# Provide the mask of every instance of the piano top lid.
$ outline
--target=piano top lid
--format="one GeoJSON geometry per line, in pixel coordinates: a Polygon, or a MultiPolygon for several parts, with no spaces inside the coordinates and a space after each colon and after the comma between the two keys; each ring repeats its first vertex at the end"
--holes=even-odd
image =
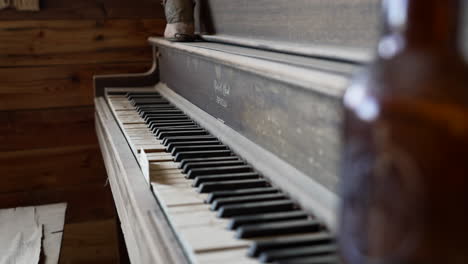
{"type": "Polygon", "coordinates": [[[206,60],[212,60],[225,65],[260,75],[279,82],[287,82],[298,87],[316,92],[333,97],[340,98],[343,94],[350,77],[356,71],[360,68],[359,64],[326,60],[289,54],[281,53],[231,45],[208,42],[178,43],[168,41],[162,38],[150,37],[149,42],[156,46],[170,48],[175,51],[186,52],[193,55],[201,57],[206,60]]]}
{"type": "Polygon", "coordinates": [[[302,55],[361,62],[367,62],[372,59],[379,31],[380,0],[292,0],[288,1],[280,0],[257,1],[207,0],[198,0],[197,5],[196,16],[198,23],[198,30],[205,40],[228,43],[302,55]]]}

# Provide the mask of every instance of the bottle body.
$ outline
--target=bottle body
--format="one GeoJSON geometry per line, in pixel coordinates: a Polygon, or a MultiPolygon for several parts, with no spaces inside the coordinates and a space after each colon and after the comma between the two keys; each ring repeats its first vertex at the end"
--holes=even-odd
{"type": "Polygon", "coordinates": [[[468,91],[468,84],[464,63],[447,54],[437,54],[429,56],[425,53],[418,54],[409,50],[389,60],[378,61],[371,70],[360,76],[348,90],[345,96],[345,121],[342,175],[342,195],[343,201],[340,219],[340,245],[343,258],[347,264],[383,263],[447,263],[456,264],[468,263],[468,186],[468,91]]]}

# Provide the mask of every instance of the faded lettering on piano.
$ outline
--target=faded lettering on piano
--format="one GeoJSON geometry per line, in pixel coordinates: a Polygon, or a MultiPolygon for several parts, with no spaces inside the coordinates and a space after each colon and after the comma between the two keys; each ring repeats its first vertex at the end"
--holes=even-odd
{"type": "Polygon", "coordinates": [[[223,106],[221,107],[227,108],[228,106],[228,102],[226,96],[227,98],[230,94],[231,88],[227,83],[221,81],[215,80],[214,81],[214,89],[216,96],[216,102],[217,104],[223,106]]]}
{"type": "Polygon", "coordinates": [[[216,100],[217,104],[218,104],[224,107],[225,108],[229,107],[228,106],[228,104],[226,100],[218,96],[216,96],[216,100]]]}

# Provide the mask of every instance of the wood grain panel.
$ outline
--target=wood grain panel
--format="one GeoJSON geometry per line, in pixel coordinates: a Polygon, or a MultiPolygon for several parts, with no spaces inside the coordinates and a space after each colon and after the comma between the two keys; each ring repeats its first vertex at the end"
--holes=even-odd
{"type": "Polygon", "coordinates": [[[41,0],[41,12],[20,12],[13,10],[3,10],[0,20],[13,20],[36,19],[73,19],[106,18],[164,18],[163,8],[158,0],[139,0],[135,1],[121,0],[81,0],[77,1],[57,0],[41,0]]]}
{"type": "Polygon", "coordinates": [[[13,67],[17,68],[22,67],[41,66],[64,65],[87,64],[105,64],[112,63],[145,62],[149,62],[153,56],[150,48],[143,39],[140,44],[144,45],[139,47],[117,48],[113,48],[109,47],[105,48],[101,48],[94,51],[86,51],[68,52],[60,53],[58,52],[46,54],[3,54],[0,50],[0,68],[9,68],[13,67]]]}
{"type": "Polygon", "coordinates": [[[91,105],[93,104],[93,86],[92,81],[93,75],[100,74],[123,73],[130,73],[143,72],[149,69],[150,63],[123,63],[121,64],[81,65],[74,65],[42,67],[8,68],[0,68],[0,106],[0,110],[29,109],[91,105]]]}
{"type": "Polygon", "coordinates": [[[16,21],[0,21],[0,39],[5,40],[0,42],[0,67],[64,64],[97,63],[145,61],[152,58],[148,56],[149,48],[146,39],[150,36],[162,35],[165,23],[163,19],[130,19],[118,20],[60,20],[42,21],[38,20],[16,21]]]}
{"type": "Polygon", "coordinates": [[[65,224],[61,253],[60,263],[65,263],[69,264],[74,263],[100,264],[105,263],[118,263],[119,255],[118,251],[116,227],[115,220],[111,219],[110,220],[94,221],[70,224],[65,224]]]}
{"type": "Polygon", "coordinates": [[[0,192],[13,192],[28,191],[55,188],[78,185],[96,183],[105,184],[105,172],[100,152],[98,146],[94,145],[85,145],[60,148],[30,150],[11,152],[0,152],[0,173],[2,180],[0,187],[0,192]]]}
{"type": "Polygon", "coordinates": [[[110,189],[106,182],[106,173],[96,139],[94,127],[93,88],[92,75],[145,72],[150,68],[152,56],[150,47],[147,43],[147,37],[162,35],[165,24],[163,10],[159,0],[80,0],[76,1],[58,0],[41,0],[41,12],[20,12],[13,10],[3,10],[0,14],[0,178],[0,208],[37,205],[61,202],[68,202],[61,263],[119,263],[114,205],[110,189]]]}
{"type": "Polygon", "coordinates": [[[0,193],[0,208],[10,208],[20,206],[33,206],[47,204],[66,202],[68,205],[66,217],[66,223],[73,223],[87,221],[107,219],[115,217],[115,211],[112,197],[109,186],[104,184],[106,175],[104,173],[95,177],[103,178],[100,183],[67,186],[65,187],[26,191],[0,193]]]}
{"type": "Polygon", "coordinates": [[[51,148],[78,145],[86,145],[97,144],[97,141],[94,130],[94,107],[80,107],[78,108],[64,108],[37,110],[17,111],[8,111],[0,112],[0,119],[2,123],[0,127],[0,151],[10,151],[43,148],[51,148]]]}

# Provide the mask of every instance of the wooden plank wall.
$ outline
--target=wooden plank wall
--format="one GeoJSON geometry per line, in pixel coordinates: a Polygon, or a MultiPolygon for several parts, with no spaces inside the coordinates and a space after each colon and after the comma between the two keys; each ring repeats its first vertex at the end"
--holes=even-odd
{"type": "Polygon", "coordinates": [[[94,118],[92,76],[98,74],[144,72],[150,67],[151,51],[146,41],[147,36],[161,35],[165,25],[163,11],[159,0],[74,0],[41,0],[41,12],[18,12],[14,10],[0,10],[0,208],[62,202],[68,202],[61,263],[119,263],[115,213],[111,195],[106,180],[106,175],[94,130],[94,118]]]}

